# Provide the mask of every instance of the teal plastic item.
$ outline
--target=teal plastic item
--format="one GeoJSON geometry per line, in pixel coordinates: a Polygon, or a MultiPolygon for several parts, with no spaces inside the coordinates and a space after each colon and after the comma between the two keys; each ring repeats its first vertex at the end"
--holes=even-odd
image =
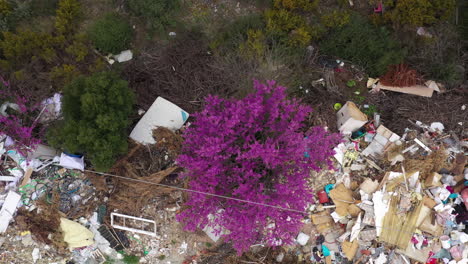
{"type": "Polygon", "coordinates": [[[322,243],[322,252],[324,257],[330,256],[330,254],[331,254],[329,249],[324,245],[322,243]]]}
{"type": "Polygon", "coordinates": [[[186,122],[188,118],[188,116],[186,112],[185,111],[181,111],[182,117],[183,122],[186,122]]]}
{"type": "Polygon", "coordinates": [[[329,194],[332,189],[334,189],[334,184],[327,184],[324,188],[326,193],[329,194]]]}

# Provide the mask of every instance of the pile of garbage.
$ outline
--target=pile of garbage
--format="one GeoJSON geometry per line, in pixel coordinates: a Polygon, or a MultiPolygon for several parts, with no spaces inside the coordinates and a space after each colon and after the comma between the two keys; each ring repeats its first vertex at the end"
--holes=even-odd
{"type": "MultiPolygon", "coordinates": [[[[462,140],[456,135],[445,131],[442,123],[424,124],[418,121],[409,121],[412,127],[407,129],[403,135],[397,135],[380,123],[378,113],[370,121],[353,102],[347,102],[337,113],[339,130],[344,134],[344,141],[334,149],[338,168],[334,173],[336,182],[328,184],[317,192],[317,203],[310,208],[311,214],[305,226],[314,226],[298,234],[297,243],[307,248],[301,256],[305,260],[337,264],[348,263],[422,263],[433,264],[437,263],[468,264],[468,175],[466,150],[468,146],[465,134],[462,140]]],[[[280,263],[284,255],[280,254],[276,260],[280,263]]]]}
{"type": "MultiPolygon", "coordinates": [[[[110,259],[116,263],[133,263],[148,261],[152,263],[181,263],[186,255],[199,257],[208,244],[222,242],[219,235],[205,228],[206,236],[182,234],[174,218],[183,200],[181,191],[175,192],[169,185],[177,183],[178,168],[173,161],[180,151],[182,139],[174,132],[182,128],[190,114],[163,98],[157,98],[131,133],[132,147],[128,154],[116,163],[110,175],[85,170],[85,160],[83,156],[61,152],[44,145],[39,145],[26,156],[8,147],[10,139],[5,135],[0,138],[0,244],[6,248],[0,254],[0,263],[20,260],[24,263],[50,260],[46,263],[103,263],[110,259]],[[25,252],[24,247],[31,247],[28,259],[19,253],[25,252]],[[156,187],[159,196],[154,196],[156,187]]],[[[311,206],[303,229],[296,238],[297,246],[289,248],[297,257],[295,262],[338,264],[354,263],[397,264],[434,263],[468,264],[468,203],[467,134],[458,135],[445,131],[443,123],[424,124],[418,121],[409,120],[410,127],[401,135],[396,134],[382,124],[377,112],[371,121],[353,102],[347,102],[337,113],[337,126],[345,138],[335,149],[336,170],[326,172],[333,181],[325,184],[317,192],[316,203],[311,206]]],[[[283,248],[273,254],[276,262],[289,262],[283,248]]],[[[183,263],[196,263],[192,260],[183,263]]]]}
{"type": "Polygon", "coordinates": [[[150,109],[140,112],[143,116],[130,135],[132,150],[113,167],[112,171],[116,177],[107,177],[113,174],[103,174],[85,169],[85,157],[60,151],[45,145],[39,144],[26,153],[14,149],[14,140],[4,134],[0,136],[0,229],[1,263],[77,263],[103,263],[110,259],[113,263],[162,262],[166,263],[178,259],[183,260],[189,241],[194,248],[201,246],[181,234],[174,218],[182,199],[182,193],[166,187],[157,188],[154,184],[160,183],[177,185],[177,168],[174,164],[174,159],[179,153],[182,141],[181,137],[173,132],[182,127],[188,118],[189,114],[165,99],[158,97],[150,109]]]}

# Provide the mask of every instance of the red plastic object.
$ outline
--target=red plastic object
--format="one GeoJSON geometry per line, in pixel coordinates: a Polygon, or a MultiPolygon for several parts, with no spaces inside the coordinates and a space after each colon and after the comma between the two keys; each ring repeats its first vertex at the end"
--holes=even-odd
{"type": "Polygon", "coordinates": [[[377,13],[383,12],[382,11],[383,7],[382,9],[382,3],[381,2],[379,3],[377,8],[374,8],[374,12],[377,13]]]}
{"type": "Polygon", "coordinates": [[[322,191],[318,191],[317,194],[319,201],[321,204],[328,203],[329,201],[329,199],[327,193],[326,194],[325,190],[320,190],[322,191]]]}
{"type": "Polygon", "coordinates": [[[468,210],[468,188],[466,188],[461,192],[461,196],[464,202],[464,204],[467,210],[468,210]]]}
{"type": "Polygon", "coordinates": [[[427,261],[426,260],[426,264],[437,264],[437,259],[433,258],[431,258],[435,253],[431,251],[429,253],[429,257],[427,261]]]}

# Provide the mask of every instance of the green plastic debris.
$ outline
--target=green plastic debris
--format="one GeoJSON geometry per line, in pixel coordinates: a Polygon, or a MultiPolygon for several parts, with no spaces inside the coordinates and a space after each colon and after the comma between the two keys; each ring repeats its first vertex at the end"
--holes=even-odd
{"type": "Polygon", "coordinates": [[[356,81],[354,80],[350,80],[345,84],[349,87],[353,87],[356,86],[356,81]]]}
{"type": "Polygon", "coordinates": [[[337,111],[342,108],[342,104],[340,103],[335,103],[334,105],[334,109],[337,111]]]}

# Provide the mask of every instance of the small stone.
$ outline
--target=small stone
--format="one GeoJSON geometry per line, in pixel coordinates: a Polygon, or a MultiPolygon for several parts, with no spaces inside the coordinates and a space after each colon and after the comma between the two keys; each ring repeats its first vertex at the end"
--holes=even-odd
{"type": "Polygon", "coordinates": [[[284,254],[282,251],[281,253],[277,255],[276,260],[276,261],[280,263],[281,262],[282,262],[284,258],[284,254]]]}
{"type": "Polygon", "coordinates": [[[309,246],[303,246],[302,248],[302,252],[306,254],[311,252],[312,250],[313,249],[309,246]]]}
{"type": "Polygon", "coordinates": [[[34,244],[34,242],[31,235],[29,234],[25,236],[24,236],[21,241],[24,246],[30,246],[34,244]]]}

